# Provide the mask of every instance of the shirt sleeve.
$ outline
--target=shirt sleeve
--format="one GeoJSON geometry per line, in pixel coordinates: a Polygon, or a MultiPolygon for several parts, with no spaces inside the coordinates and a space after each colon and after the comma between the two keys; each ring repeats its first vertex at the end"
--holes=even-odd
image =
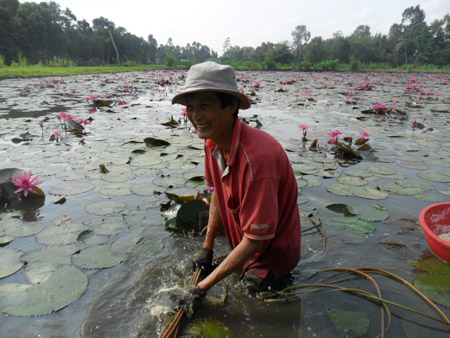
{"type": "Polygon", "coordinates": [[[205,147],[205,179],[207,187],[214,188],[213,179],[212,181],[211,163],[211,159],[212,157],[210,149],[206,146],[205,147]]]}
{"type": "Polygon", "coordinates": [[[240,222],[242,230],[247,238],[254,240],[266,240],[274,238],[277,228],[277,223],[279,218],[278,211],[278,189],[279,181],[274,178],[263,178],[249,183],[245,186],[245,190],[240,209],[240,222]]]}

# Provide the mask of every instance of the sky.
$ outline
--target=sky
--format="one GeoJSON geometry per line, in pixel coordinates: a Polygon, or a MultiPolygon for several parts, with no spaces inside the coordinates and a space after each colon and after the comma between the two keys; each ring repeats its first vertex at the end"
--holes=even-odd
{"type": "Polygon", "coordinates": [[[380,33],[388,34],[390,26],[395,23],[401,23],[402,13],[408,7],[420,5],[426,16],[425,20],[429,23],[450,13],[450,0],[429,0],[421,1],[391,0],[259,0],[90,0],[52,0],[60,5],[61,9],[69,8],[78,20],[86,19],[92,26],[92,20],[102,16],[115,23],[116,27],[123,27],[130,33],[147,40],[148,35],[152,34],[159,44],[166,44],[171,37],[174,45],[184,46],[195,41],[208,46],[221,56],[226,38],[230,38],[231,46],[247,46],[255,48],[265,42],[279,43],[286,40],[292,42],[292,32],[297,25],[305,25],[311,34],[311,38],[319,36],[325,39],[332,37],[335,32],[340,31],[347,37],[360,25],[369,25],[372,34],[380,33]]]}

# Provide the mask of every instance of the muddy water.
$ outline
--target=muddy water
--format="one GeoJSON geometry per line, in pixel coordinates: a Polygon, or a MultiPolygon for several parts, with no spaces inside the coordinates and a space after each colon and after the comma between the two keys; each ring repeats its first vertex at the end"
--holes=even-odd
{"type": "MultiPolygon", "coordinates": [[[[190,279],[192,255],[201,245],[203,239],[173,234],[165,230],[164,223],[169,214],[161,212],[159,205],[168,201],[163,192],[186,185],[188,175],[202,173],[202,143],[192,133],[188,124],[172,129],[161,125],[172,117],[181,118],[182,107],[170,105],[170,97],[182,87],[184,72],[141,72],[122,74],[92,75],[55,78],[5,80],[0,82],[0,117],[2,121],[0,148],[1,168],[14,167],[31,171],[43,180],[41,187],[47,196],[45,205],[33,213],[33,217],[50,229],[56,217],[64,216],[77,223],[99,217],[87,207],[97,201],[111,200],[124,202],[124,207],[105,215],[121,217],[123,225],[117,233],[102,236],[101,241],[127,256],[122,263],[107,269],[83,269],[89,280],[87,290],[78,300],[56,313],[31,318],[0,315],[0,336],[5,337],[156,337],[172,315],[166,312],[174,304],[157,298],[159,290],[186,283],[190,279]],[[81,139],[64,133],[60,144],[47,139],[60,126],[55,114],[65,111],[77,117],[94,119],[86,127],[88,134],[81,139]],[[93,183],[93,189],[79,194],[52,193],[55,185],[74,182],[93,183]],[[147,149],[143,141],[147,136],[165,139],[173,144],[164,149],[147,149]],[[113,106],[96,109],[87,98],[92,95],[112,101],[113,106]],[[101,176],[98,165],[105,164],[116,176],[101,176]],[[163,77],[172,83],[163,87],[155,82],[163,77]],[[38,123],[44,119],[44,139],[38,123]],[[54,203],[66,194],[65,204],[54,203]],[[117,104],[118,100],[126,101],[124,105],[117,104]]],[[[317,154],[309,150],[310,141],[318,139],[320,154],[336,166],[334,177],[326,178],[318,171],[306,175],[319,178],[319,183],[301,188],[300,211],[305,215],[311,212],[322,220],[326,246],[320,233],[304,234],[302,242],[302,259],[293,274],[294,284],[316,282],[325,276],[313,273],[326,268],[370,266],[389,270],[411,282],[418,273],[409,260],[432,256],[421,232],[400,232],[397,220],[403,218],[417,220],[421,209],[433,203],[430,198],[449,200],[447,183],[433,182],[434,189],[426,192],[432,197],[419,197],[390,194],[387,199],[378,200],[328,193],[326,187],[337,182],[337,175],[345,176],[348,168],[364,169],[381,165],[396,170],[396,177],[423,180],[416,175],[450,169],[449,125],[450,107],[449,75],[431,75],[241,72],[239,85],[247,93],[255,92],[251,110],[239,112],[253,126],[259,124],[283,144],[295,166],[317,163],[317,154]],[[347,233],[332,226],[336,214],[325,207],[333,203],[382,205],[391,215],[385,222],[374,222],[376,228],[363,243],[354,243],[347,233]],[[347,168],[336,162],[328,144],[328,133],[335,130],[357,139],[361,131],[371,132],[370,143],[375,155],[347,168]],[[360,113],[373,107],[376,102],[408,112],[386,115],[360,113]],[[407,244],[408,254],[391,250],[380,243],[386,239],[407,244]],[[308,125],[307,144],[302,144],[299,123],[308,125]],[[425,124],[425,129],[413,128],[413,119],[425,124]],[[260,88],[253,88],[253,81],[260,81],[260,88]],[[370,90],[361,90],[362,84],[369,84],[370,90]],[[291,85],[279,82],[292,79],[291,85]],[[369,117],[364,122],[358,117],[369,117]],[[405,168],[405,163],[416,164],[405,168]]],[[[236,337],[331,337],[338,336],[327,312],[328,308],[366,312],[371,321],[367,337],[379,335],[379,307],[365,300],[348,294],[319,292],[304,298],[301,302],[285,304],[266,304],[249,294],[233,274],[210,291],[209,298],[194,318],[211,317],[221,321],[232,330],[236,337]],[[224,305],[213,301],[221,296],[224,288],[228,288],[228,298],[224,305]]],[[[421,323],[419,330],[432,337],[447,337],[441,325],[395,309],[389,336],[404,337],[402,319],[421,323]]],[[[411,293],[393,281],[379,278],[385,297],[428,313],[432,312],[411,293]]],[[[6,246],[27,252],[44,247],[33,235],[15,239],[6,246]]],[[[23,268],[0,283],[27,283],[23,268]]],[[[394,181],[389,175],[380,175],[369,180],[370,187],[394,181]]],[[[220,237],[214,252],[219,255],[229,251],[226,238],[220,237]]],[[[353,280],[347,285],[375,292],[366,281],[353,280]]],[[[91,244],[75,243],[82,248],[91,244]]]]}

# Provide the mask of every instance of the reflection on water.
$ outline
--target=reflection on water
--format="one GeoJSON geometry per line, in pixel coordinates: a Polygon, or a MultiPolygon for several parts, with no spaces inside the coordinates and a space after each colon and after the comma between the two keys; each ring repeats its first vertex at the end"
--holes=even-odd
{"type": "MultiPolygon", "coordinates": [[[[164,194],[169,185],[182,186],[192,172],[201,173],[203,169],[202,143],[191,134],[187,127],[171,129],[160,125],[173,117],[178,120],[182,108],[170,106],[169,99],[176,90],[173,85],[166,88],[169,95],[158,93],[158,86],[144,79],[158,78],[160,72],[118,74],[106,84],[106,75],[68,77],[61,85],[76,89],[77,94],[55,93],[55,88],[38,85],[46,79],[17,80],[3,83],[1,98],[6,107],[0,113],[5,120],[0,150],[3,166],[28,169],[45,181],[40,187],[47,193],[45,205],[35,212],[19,216],[24,220],[39,220],[48,228],[52,227],[54,218],[65,216],[79,223],[98,217],[87,212],[85,206],[101,200],[121,200],[127,205],[114,215],[124,222],[119,232],[96,234],[95,241],[102,241],[128,257],[123,263],[108,269],[83,269],[89,279],[88,291],[75,302],[57,313],[39,317],[17,318],[0,315],[0,337],[157,337],[172,315],[164,311],[173,308],[172,300],[153,301],[161,289],[184,285],[192,276],[191,263],[194,252],[201,247],[202,239],[173,235],[164,230],[165,216],[159,210],[159,204],[168,202],[164,194]],[[62,111],[93,120],[82,145],[77,138],[68,136],[59,144],[49,142],[48,137],[58,126],[55,114],[62,111]],[[94,190],[76,195],[67,194],[65,204],[54,204],[62,196],[49,194],[55,184],[64,186],[64,182],[86,182],[95,184],[94,190]],[[93,94],[112,94],[128,103],[88,112],[91,106],[83,99],[93,94]],[[163,151],[145,148],[142,142],[147,137],[165,139],[173,143],[163,151]],[[140,98],[136,100],[121,91],[120,83],[134,82],[140,98]],[[13,144],[10,139],[25,132],[31,134],[29,143],[13,144]],[[45,113],[44,140],[37,122],[45,113]],[[101,176],[99,164],[105,165],[113,175],[101,176]],[[25,87],[30,89],[24,97],[18,95],[25,87]]],[[[444,114],[428,111],[427,125],[432,131],[411,131],[409,119],[421,119],[424,112],[411,109],[406,120],[370,116],[367,121],[356,120],[361,111],[377,101],[388,102],[395,99],[403,104],[414,99],[404,95],[402,87],[381,85],[387,75],[364,75],[377,83],[373,89],[364,93],[365,101],[357,107],[345,104],[342,94],[352,82],[358,83],[362,75],[340,74],[301,74],[307,80],[293,84],[285,94],[274,92],[279,79],[301,75],[282,73],[248,73],[254,79],[265,77],[271,80],[256,94],[257,104],[240,114],[253,122],[256,116],[262,127],[279,139],[295,163],[313,165],[317,163],[308,147],[302,148],[299,124],[307,124],[309,142],[317,138],[321,149],[327,149],[327,133],[337,129],[356,138],[360,131],[371,131],[370,144],[376,150],[377,162],[364,161],[352,167],[362,170],[379,163],[417,181],[417,173],[425,170],[399,167],[399,161],[427,163],[426,172],[437,172],[450,167],[449,134],[440,130],[448,123],[444,114]],[[333,90],[322,88],[321,79],[334,75],[337,88],[333,90]],[[310,102],[296,98],[295,93],[302,93],[308,88],[318,102],[310,102]]],[[[421,210],[433,202],[411,196],[392,194],[385,200],[370,200],[354,196],[339,196],[326,191],[326,187],[338,180],[317,175],[321,182],[320,186],[302,188],[301,212],[322,218],[326,244],[320,233],[303,235],[302,258],[294,273],[294,284],[318,282],[326,276],[315,272],[324,268],[369,266],[386,269],[412,282],[417,272],[408,260],[429,253],[424,237],[420,232],[402,230],[399,219],[412,219],[413,225],[421,210]],[[366,235],[365,243],[355,244],[345,232],[332,227],[336,214],[325,207],[332,203],[382,205],[391,215],[385,222],[374,222],[376,230],[366,235]],[[386,238],[408,244],[414,257],[405,256],[380,244],[386,238]]],[[[322,291],[303,297],[302,301],[284,304],[264,303],[249,293],[234,274],[208,292],[211,300],[221,297],[224,287],[228,289],[228,300],[223,304],[208,300],[192,318],[212,317],[224,323],[239,337],[336,337],[337,333],[328,315],[328,308],[365,312],[372,322],[366,337],[376,337],[380,332],[380,309],[375,304],[356,296],[339,292],[322,291]]],[[[448,337],[442,325],[393,308],[394,314],[388,336],[404,338],[403,319],[421,323],[426,335],[432,337],[448,337]]],[[[385,297],[430,314],[431,310],[400,284],[378,276],[385,297]]],[[[31,237],[14,239],[8,247],[30,251],[44,246],[31,237]]],[[[434,189],[426,192],[447,200],[449,196],[439,192],[449,190],[447,183],[433,182],[434,189]]],[[[0,281],[0,285],[13,282],[27,283],[26,275],[21,271],[0,281]]],[[[375,292],[367,280],[351,279],[346,285],[375,292]]],[[[229,251],[226,238],[220,237],[215,247],[216,257],[229,251]]],[[[424,102],[425,106],[441,110],[449,110],[449,103],[443,100],[424,102]]],[[[368,186],[375,187],[394,179],[380,175],[370,177],[368,186]]],[[[450,96],[430,78],[423,76],[424,85],[440,91],[443,98],[450,96]]],[[[397,80],[407,82],[408,74],[397,80]]],[[[183,80],[177,82],[180,89],[183,80]]]]}

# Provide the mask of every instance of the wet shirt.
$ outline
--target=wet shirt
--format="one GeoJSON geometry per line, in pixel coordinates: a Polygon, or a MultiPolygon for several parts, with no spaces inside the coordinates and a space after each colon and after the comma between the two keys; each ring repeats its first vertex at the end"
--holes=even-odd
{"type": "Polygon", "coordinates": [[[300,222],[297,203],[298,191],[296,179],[288,158],[283,148],[272,136],[265,132],[251,127],[237,118],[235,124],[231,151],[229,161],[225,163],[221,149],[210,140],[205,141],[205,176],[208,185],[214,187],[220,213],[227,237],[232,248],[236,247],[245,235],[249,240],[264,240],[265,244],[262,249],[244,265],[243,272],[250,268],[263,279],[271,269],[277,279],[284,276],[296,266],[300,258],[300,245],[301,241],[300,222]]]}

